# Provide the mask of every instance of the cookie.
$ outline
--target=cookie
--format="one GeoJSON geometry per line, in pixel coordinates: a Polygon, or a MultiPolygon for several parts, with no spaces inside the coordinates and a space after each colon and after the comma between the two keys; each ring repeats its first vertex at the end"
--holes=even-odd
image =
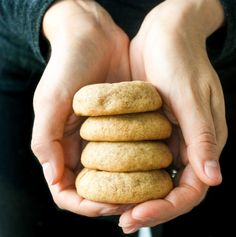
{"type": "Polygon", "coordinates": [[[163,170],[157,170],[140,172],[120,173],[113,172],[99,171],[94,170],[84,169],[78,176],[76,180],[76,188],[79,195],[87,199],[98,202],[111,203],[121,204],[136,203],[144,202],[144,201],[156,199],[163,198],[170,192],[173,187],[172,181],[169,174],[163,170]]]}
{"type": "Polygon", "coordinates": [[[168,147],[164,143],[151,141],[144,142],[89,142],[84,149],[82,153],[81,160],[82,164],[87,168],[106,171],[119,172],[144,171],[149,170],[166,168],[171,164],[172,160],[172,155],[168,147]]]}
{"type": "Polygon", "coordinates": [[[162,100],[154,86],[150,83],[139,81],[128,81],[130,82],[108,83],[94,84],[86,86],[80,89],[75,95],[73,101],[73,108],[76,115],[91,116],[111,115],[142,112],[151,111],[156,110],[162,106],[162,100]]]}
{"type": "Polygon", "coordinates": [[[91,141],[132,141],[151,140],[164,139],[168,138],[171,134],[171,125],[167,118],[161,114],[157,112],[147,112],[145,113],[141,113],[121,115],[112,116],[108,116],[90,117],[85,120],[81,127],[80,132],[81,137],[86,140],[91,141]]]}

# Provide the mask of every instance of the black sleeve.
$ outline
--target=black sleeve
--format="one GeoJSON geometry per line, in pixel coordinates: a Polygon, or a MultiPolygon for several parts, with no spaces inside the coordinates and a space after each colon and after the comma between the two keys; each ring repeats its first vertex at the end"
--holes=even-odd
{"type": "Polygon", "coordinates": [[[225,55],[231,55],[229,54],[235,53],[236,47],[236,4],[235,0],[221,0],[225,13],[225,18],[226,36],[224,48],[222,52],[225,55]]]}
{"type": "Polygon", "coordinates": [[[223,27],[222,27],[211,36],[209,38],[207,42],[208,50],[211,58],[213,62],[217,64],[222,62],[225,60],[229,60],[236,57],[236,4],[235,0],[220,0],[221,3],[224,9],[225,17],[225,21],[223,27]]]}
{"type": "Polygon", "coordinates": [[[26,44],[28,44],[35,56],[42,62],[44,62],[44,58],[42,55],[42,38],[41,29],[42,19],[44,14],[49,7],[55,0],[0,0],[0,15],[1,27],[3,27],[11,33],[12,37],[20,40],[26,44]]]}

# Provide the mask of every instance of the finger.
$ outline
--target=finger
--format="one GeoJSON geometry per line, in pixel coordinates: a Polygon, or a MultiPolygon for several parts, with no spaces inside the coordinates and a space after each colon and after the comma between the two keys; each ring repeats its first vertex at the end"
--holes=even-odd
{"type": "Polygon", "coordinates": [[[218,160],[220,155],[213,118],[211,112],[210,99],[207,95],[203,96],[197,91],[192,92],[188,92],[187,87],[185,90],[185,102],[184,106],[177,105],[173,109],[180,126],[186,146],[186,152],[188,159],[199,178],[208,185],[216,185],[220,183],[222,179],[220,168],[218,160]]]}
{"type": "Polygon", "coordinates": [[[66,168],[63,176],[59,183],[53,185],[49,185],[49,188],[52,194],[53,198],[55,202],[59,208],[67,210],[77,214],[93,217],[97,216],[118,215],[122,213],[126,210],[132,206],[128,205],[120,205],[101,203],[91,201],[83,198],[78,195],[76,191],[74,182],[75,178],[74,172],[67,168],[66,168]]]}
{"type": "Polygon", "coordinates": [[[34,106],[35,118],[33,128],[32,139],[31,143],[32,149],[41,164],[42,164],[45,177],[49,184],[55,183],[59,181],[63,174],[64,166],[64,152],[61,143],[63,137],[64,131],[64,125],[67,118],[68,114],[70,114],[70,101],[66,94],[56,88],[55,87],[50,79],[56,77],[50,77],[50,71],[46,70],[44,75],[39,83],[34,96],[34,106]]]}
{"type": "Polygon", "coordinates": [[[76,189],[67,189],[60,191],[57,190],[58,188],[56,183],[55,187],[49,189],[53,195],[53,198],[55,202],[61,210],[62,209],[67,210],[77,214],[86,216],[91,217],[104,216],[115,215],[119,215],[124,212],[123,208],[118,205],[107,204],[103,203],[98,203],[88,200],[84,199],[77,194],[75,190],[76,189]]]}
{"type": "Polygon", "coordinates": [[[55,119],[54,113],[50,114],[50,112],[46,112],[46,116],[44,118],[44,114],[42,111],[42,115],[37,115],[37,111],[36,114],[33,128],[33,132],[31,146],[34,153],[43,167],[44,175],[48,183],[51,184],[58,182],[61,177],[63,173],[64,165],[64,153],[62,147],[60,143],[61,138],[61,134],[59,134],[59,129],[56,132],[53,128],[55,124],[59,128],[57,124],[53,122],[54,117],[55,119]]]}
{"type": "Polygon", "coordinates": [[[64,165],[72,170],[75,170],[80,165],[80,161],[81,153],[83,146],[81,138],[79,132],[79,127],[83,120],[81,117],[76,116],[73,112],[69,117],[65,126],[64,132],[64,136],[61,142],[61,144],[64,150],[64,165]]]}
{"type": "Polygon", "coordinates": [[[215,127],[216,135],[216,137],[220,152],[222,151],[227,139],[227,126],[225,112],[225,108],[223,92],[219,80],[216,80],[216,85],[215,83],[212,87],[211,96],[211,101],[212,115],[215,127]]]}
{"type": "Polygon", "coordinates": [[[163,223],[172,219],[189,211],[201,202],[205,196],[207,191],[207,186],[200,181],[193,170],[190,165],[188,165],[182,175],[180,181],[180,185],[171,191],[169,195],[164,199],[153,200],[151,201],[145,202],[124,213],[120,218],[119,226],[121,226],[126,233],[134,232],[141,227],[147,226],[151,227],[163,223]]]}

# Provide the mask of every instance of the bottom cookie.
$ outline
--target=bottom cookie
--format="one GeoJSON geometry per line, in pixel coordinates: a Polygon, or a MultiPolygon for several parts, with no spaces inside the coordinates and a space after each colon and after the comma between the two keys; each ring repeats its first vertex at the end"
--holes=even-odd
{"type": "Polygon", "coordinates": [[[123,173],[101,171],[86,169],[86,168],[81,171],[76,180],[76,188],[79,195],[87,199],[92,200],[97,202],[112,203],[120,204],[137,203],[155,199],[163,198],[170,192],[173,187],[173,184],[170,175],[166,171],[162,170],[158,170],[139,172],[121,172],[123,173]]]}

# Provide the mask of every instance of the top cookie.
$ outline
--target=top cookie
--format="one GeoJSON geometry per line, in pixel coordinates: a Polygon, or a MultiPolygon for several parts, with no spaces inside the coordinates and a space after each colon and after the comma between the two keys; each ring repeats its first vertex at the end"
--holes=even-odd
{"type": "Polygon", "coordinates": [[[89,85],[82,88],[75,94],[73,101],[73,108],[76,115],[89,116],[114,115],[121,114],[144,112],[158,110],[162,106],[162,101],[160,96],[155,88],[151,83],[140,81],[126,81],[128,82],[110,83],[105,83],[89,85]]]}

